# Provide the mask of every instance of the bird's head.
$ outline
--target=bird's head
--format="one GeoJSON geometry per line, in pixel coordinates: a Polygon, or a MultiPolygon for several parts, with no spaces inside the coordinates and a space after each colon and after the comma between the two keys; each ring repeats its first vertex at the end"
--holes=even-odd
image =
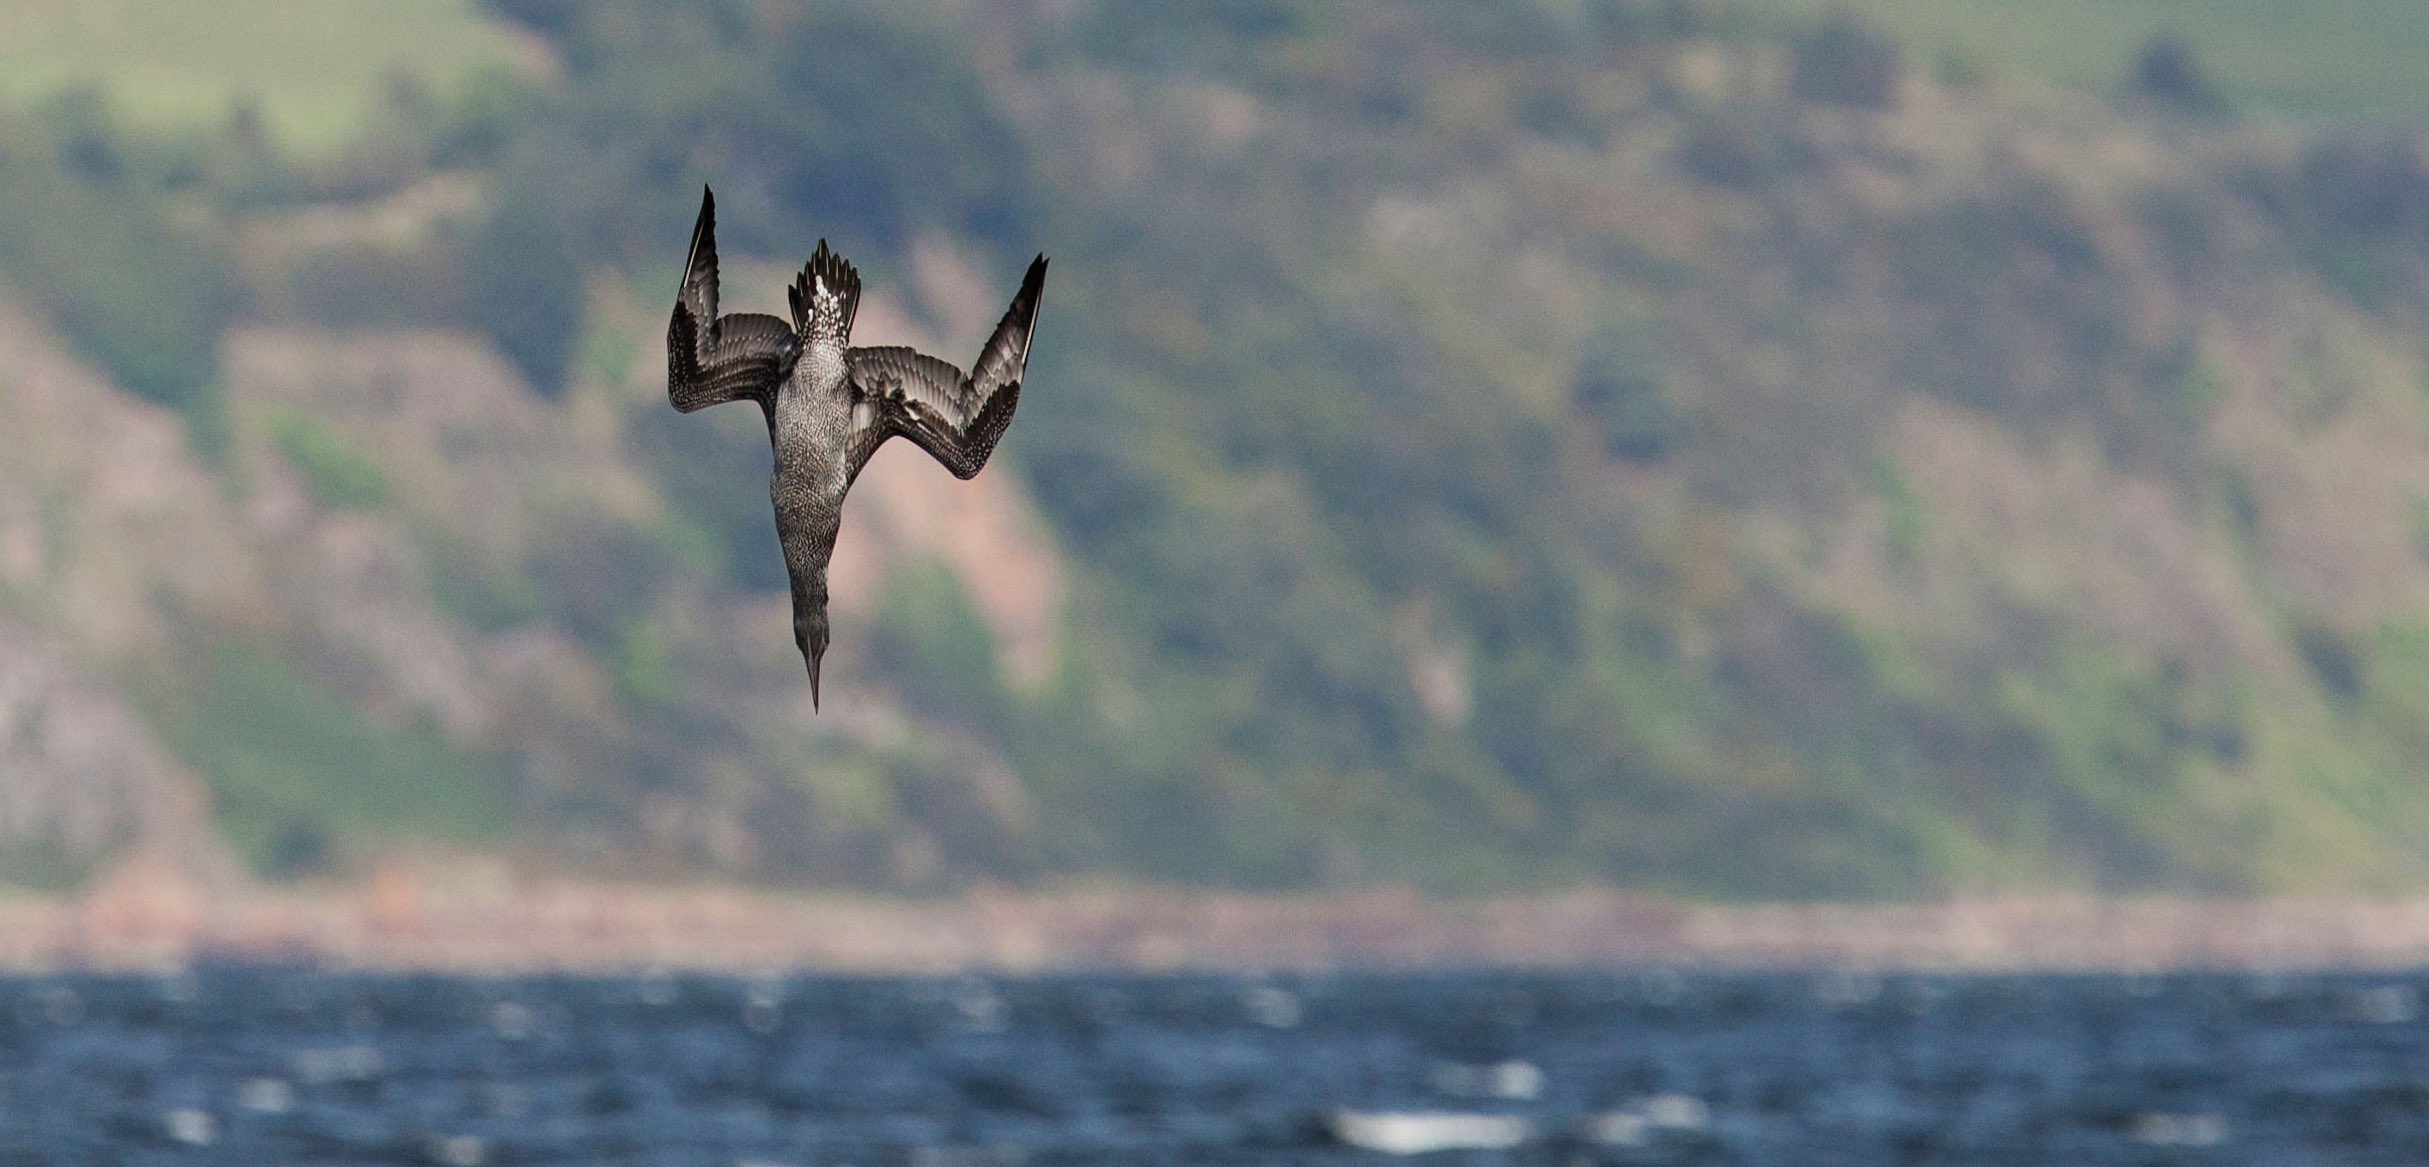
{"type": "Polygon", "coordinates": [[[821,660],[829,642],[829,627],[826,613],[822,610],[797,614],[795,620],[796,643],[805,658],[815,710],[818,706],[819,698],[821,660]]]}

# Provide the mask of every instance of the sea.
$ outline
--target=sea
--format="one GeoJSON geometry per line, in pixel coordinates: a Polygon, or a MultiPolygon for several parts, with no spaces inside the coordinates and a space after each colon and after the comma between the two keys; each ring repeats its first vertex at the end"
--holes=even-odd
{"type": "Polygon", "coordinates": [[[2429,974],[1955,975],[1629,971],[882,977],[669,975],[465,977],[243,966],[149,974],[0,977],[0,1165],[313,1164],[1013,1165],[1018,1164],[2416,1164],[2429,1162],[2429,974]]]}

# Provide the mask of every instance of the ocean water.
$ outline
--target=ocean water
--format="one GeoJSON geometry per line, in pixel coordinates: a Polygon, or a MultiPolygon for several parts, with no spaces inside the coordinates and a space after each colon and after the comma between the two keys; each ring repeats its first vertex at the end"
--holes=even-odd
{"type": "Polygon", "coordinates": [[[2338,1164],[2429,1162],[2429,975],[2107,976],[1732,975],[1677,973],[849,978],[375,976],[280,968],[209,968],[166,976],[0,978],[0,1164],[915,1164],[930,1166],[1117,1163],[2338,1164]]]}

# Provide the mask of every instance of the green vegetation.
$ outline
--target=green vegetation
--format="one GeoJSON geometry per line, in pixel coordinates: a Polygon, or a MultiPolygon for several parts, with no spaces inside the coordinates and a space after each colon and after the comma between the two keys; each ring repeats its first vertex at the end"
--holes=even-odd
{"type": "Polygon", "coordinates": [[[870,631],[875,656],[895,662],[911,710],[932,717],[967,717],[989,733],[1000,734],[1006,729],[1006,697],[999,684],[993,637],[951,569],[930,561],[907,566],[889,580],[879,624],[870,631]]]}
{"type": "Polygon", "coordinates": [[[611,662],[619,689],[627,699],[645,708],[658,708],[671,705],[681,692],[664,631],[654,622],[635,618],[620,628],[611,647],[611,662]]]}
{"type": "Polygon", "coordinates": [[[73,339],[127,387],[159,402],[197,413],[211,409],[219,333],[239,308],[241,290],[229,256],[204,234],[181,222],[161,190],[194,174],[193,163],[166,145],[124,138],[97,103],[85,98],[59,103],[41,120],[0,114],[0,262],[73,339]]]}
{"type": "Polygon", "coordinates": [[[385,502],[390,494],[386,479],[376,462],[321,420],[297,410],[280,410],[269,419],[269,434],[274,444],[305,481],[307,487],[323,505],[341,509],[373,509],[385,502]]]}
{"type": "Polygon", "coordinates": [[[222,125],[239,109],[252,108],[280,141],[315,150],[335,149],[357,138],[388,89],[404,85],[452,93],[480,71],[513,68],[519,53],[498,27],[479,18],[473,0],[424,0],[402,5],[369,0],[328,0],[300,6],[275,0],[237,0],[200,6],[173,0],[11,0],[0,8],[0,98],[27,105],[72,89],[102,85],[112,106],[147,126],[188,132],[222,125]]]}
{"type": "Polygon", "coordinates": [[[424,541],[426,558],[431,568],[430,592],[441,610],[481,633],[496,633],[543,618],[547,608],[537,586],[522,571],[483,564],[458,542],[444,536],[428,536],[424,541]]]}
{"type": "MultiPolygon", "coordinates": [[[[2429,153],[2416,129],[2341,126],[2423,113],[2371,70],[2423,44],[2411,8],[2364,0],[2337,29],[2294,37],[2287,4],[2182,2],[1570,3],[1207,6],[1176,14],[1087,2],[1046,23],[987,8],[493,0],[486,11],[548,45],[557,71],[376,99],[343,144],[298,152],[241,121],[182,154],[81,98],[0,128],[0,195],[42,209],[0,232],[0,265],[129,387],[224,423],[207,353],[231,319],[477,331],[537,394],[512,404],[598,442],[497,438],[478,415],[430,422],[442,457],[531,459],[472,516],[412,513],[434,601],[521,668],[481,749],[371,717],[377,678],[335,696],[281,656],[230,648],[194,672],[181,746],[212,778],[229,836],[265,870],[309,868],[392,831],[487,840],[506,823],[541,847],[607,837],[653,860],[902,886],[1099,874],[1275,886],[1391,881],[1459,891],[1597,880],[1705,895],[1915,894],[2024,884],[2229,891],[2414,886],[2429,878],[2417,784],[2429,558],[2427,548],[2416,469],[2429,329],[2429,153]],[[702,181],[716,183],[729,273],[829,238],[860,262],[889,307],[966,328],[930,277],[946,254],[1005,284],[1033,249],[1057,261],[1029,387],[997,468],[1038,508],[1070,582],[1045,677],[1015,680],[980,601],[996,583],[918,558],[886,578],[875,617],[837,630],[860,720],[797,724],[797,665],[737,651],[734,625],[782,608],[762,421],[744,408],[683,417],[620,384],[648,347],[702,181]],[[2256,47],[2350,58],[2273,81],[2256,47]],[[41,277],[81,239],[113,264],[41,277]],[[1904,82],[1922,68],[1968,86],[1956,97],[1904,82]],[[2051,101],[2036,77],[2096,99],[2051,101]]],[[[267,434],[324,502],[382,518],[412,507],[423,466],[290,411],[267,434]]],[[[758,274],[728,305],[770,305],[758,274]]]]}
{"type": "Polygon", "coordinates": [[[178,719],[174,734],[182,751],[208,780],[222,829],[240,856],[266,874],[297,874],[396,838],[433,838],[472,843],[495,843],[507,834],[510,820],[501,777],[489,762],[450,744],[433,728],[382,724],[294,665],[256,649],[233,647],[213,652],[190,711],[178,719]]]}
{"type": "Polygon", "coordinates": [[[40,891],[59,891],[77,888],[90,878],[96,865],[93,856],[72,854],[57,846],[43,841],[0,846],[0,895],[12,888],[40,891]]]}
{"type": "Polygon", "coordinates": [[[2421,86],[2422,62],[2429,59],[2429,9],[2411,0],[2338,0],[2330,9],[2302,0],[1858,0],[1768,0],[1794,12],[1853,12],[1877,23],[1926,53],[1947,54],[1973,67],[2081,92],[2113,92],[2126,82],[2139,55],[2156,40],[2174,39],[2189,47],[2237,108],[2305,120],[2373,122],[2429,116],[2429,93],[2421,86]]]}
{"type": "Polygon", "coordinates": [[[502,353],[545,395],[560,394],[581,333],[582,285],[575,244],[563,222],[538,191],[520,184],[510,187],[466,251],[467,304],[472,320],[484,325],[502,353]]]}

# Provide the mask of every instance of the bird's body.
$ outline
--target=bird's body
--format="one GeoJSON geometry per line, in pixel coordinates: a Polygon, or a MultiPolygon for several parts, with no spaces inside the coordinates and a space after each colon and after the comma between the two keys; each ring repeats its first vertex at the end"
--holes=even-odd
{"type": "Polygon", "coordinates": [[[789,290],[793,322],[759,314],[718,315],[713,199],[706,191],[669,332],[669,395],[683,413],[730,400],[755,400],[764,408],[774,452],[771,497],[792,591],[795,638],[807,664],[814,705],[818,698],[820,661],[828,642],[827,568],[840,527],[843,498],[875,449],[892,436],[908,436],[959,477],[970,478],[981,469],[1009,422],[1018,397],[1047,262],[1042,254],[1033,262],[1012,304],[968,375],[946,362],[900,347],[853,348],[849,342],[859,294],[858,272],[822,242],[789,290]]]}
{"type": "Polygon", "coordinates": [[[850,405],[833,375],[822,383],[806,359],[781,386],[769,418],[774,457],[770,488],[779,539],[792,587],[797,621],[814,611],[824,611],[827,568],[840,527],[842,501],[852,481],[843,457],[850,420],[850,405]]]}
{"type": "Polygon", "coordinates": [[[822,614],[827,598],[826,571],[840,527],[842,502],[857,472],[846,456],[853,418],[846,351],[850,324],[840,311],[839,295],[825,286],[824,273],[809,278],[813,291],[810,303],[796,308],[800,353],[790,374],[780,383],[768,414],[774,458],[770,489],[780,541],[792,586],[797,626],[812,612],[822,614]]]}

